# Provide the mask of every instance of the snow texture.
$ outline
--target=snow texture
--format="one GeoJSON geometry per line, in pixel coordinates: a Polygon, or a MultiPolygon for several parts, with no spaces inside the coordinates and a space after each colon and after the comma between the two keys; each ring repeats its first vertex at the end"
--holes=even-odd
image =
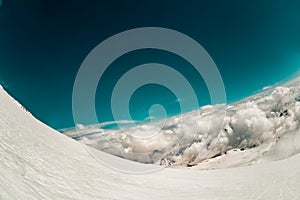
{"type": "MultiPolygon", "coordinates": [[[[288,158],[276,161],[262,163],[250,166],[215,170],[200,170],[196,168],[188,168],[176,169],[168,168],[152,174],[131,175],[118,172],[104,166],[95,160],[86,150],[82,144],[52,129],[36,119],[0,87],[0,199],[79,199],[101,199],[105,200],[116,199],[136,200],[183,199],[223,200],[260,199],[285,200],[300,199],[300,155],[289,156],[294,153],[293,145],[297,150],[297,144],[291,142],[290,137],[299,138],[299,131],[295,130],[289,133],[291,137],[287,136],[283,130],[294,130],[297,125],[295,119],[299,119],[299,103],[291,102],[298,105],[291,107],[287,92],[292,89],[280,88],[274,91],[273,97],[264,96],[267,100],[257,99],[262,103],[247,103],[238,105],[249,111],[249,112],[235,110],[233,105],[233,115],[231,120],[232,134],[236,130],[246,130],[251,132],[250,139],[237,141],[229,136],[225,144],[229,143],[238,147],[242,147],[267,141],[273,135],[287,137],[269,154],[270,159],[275,154],[285,148],[283,144],[290,145],[288,158]],[[263,136],[257,134],[252,131],[260,130],[260,120],[265,124],[263,136]],[[239,126],[240,117],[244,117],[251,120],[239,126]],[[269,98],[274,104],[265,103],[269,98]],[[282,113],[288,117],[276,117],[282,113]],[[283,110],[285,106],[289,108],[287,113],[283,110]],[[264,112],[265,108],[271,112],[264,112]],[[276,95],[282,96],[281,100],[276,95]],[[268,133],[272,130],[277,132],[268,133]]],[[[136,163],[107,154],[105,154],[108,159],[138,167],[145,164],[136,163]]],[[[201,149],[201,141],[192,143],[194,147],[188,147],[184,152],[201,149]]],[[[232,150],[232,155],[237,152],[232,150]]],[[[150,144],[149,149],[154,148],[150,144]]],[[[144,150],[140,146],[139,151],[144,150]]]]}

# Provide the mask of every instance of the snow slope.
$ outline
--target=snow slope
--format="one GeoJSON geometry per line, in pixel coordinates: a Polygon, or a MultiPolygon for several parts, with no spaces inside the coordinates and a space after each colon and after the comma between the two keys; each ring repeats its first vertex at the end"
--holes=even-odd
{"type": "MultiPolygon", "coordinates": [[[[36,119],[0,87],[0,199],[78,199],[116,199],[120,200],[141,199],[145,200],[168,199],[226,200],[257,199],[287,200],[300,199],[300,155],[295,155],[284,160],[245,167],[215,170],[179,169],[166,169],[150,174],[133,175],[120,173],[104,166],[95,160],[80,143],[59,133],[36,119]]],[[[114,160],[119,163],[128,164],[138,168],[140,164],[121,159],[110,155],[106,155],[108,159],[114,160]]]]}

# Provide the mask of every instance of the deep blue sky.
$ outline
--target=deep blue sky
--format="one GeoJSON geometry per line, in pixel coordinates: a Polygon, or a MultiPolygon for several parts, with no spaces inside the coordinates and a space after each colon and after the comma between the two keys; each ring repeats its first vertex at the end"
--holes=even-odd
{"type": "MultiPolygon", "coordinates": [[[[299,70],[300,62],[300,2],[296,0],[285,1],[271,0],[242,1],[238,0],[224,1],[170,1],[138,1],[56,0],[4,0],[0,9],[0,82],[8,91],[39,119],[57,129],[73,126],[72,111],[72,89],[76,74],[83,60],[92,49],[105,39],[117,33],[133,28],[149,26],[170,28],[181,32],[191,37],[200,43],[209,53],[219,68],[225,84],[228,102],[235,101],[249,95],[267,85],[272,85],[277,82],[287,78],[299,70]]],[[[167,52],[150,50],[130,53],[119,58],[109,69],[103,83],[107,85],[106,89],[97,91],[96,103],[97,109],[102,109],[101,116],[101,121],[108,121],[112,120],[109,106],[111,90],[115,82],[126,70],[135,65],[150,62],[157,62],[167,64],[175,68],[187,77],[191,82],[200,100],[201,106],[210,103],[206,87],[204,83],[196,85],[197,80],[202,80],[200,76],[196,76],[191,66],[183,60],[167,52]]],[[[166,89],[155,85],[142,87],[133,96],[131,105],[132,115],[135,119],[144,119],[147,115],[147,108],[154,103],[161,103],[165,105],[170,115],[177,114],[179,109],[173,95],[166,89]]]]}

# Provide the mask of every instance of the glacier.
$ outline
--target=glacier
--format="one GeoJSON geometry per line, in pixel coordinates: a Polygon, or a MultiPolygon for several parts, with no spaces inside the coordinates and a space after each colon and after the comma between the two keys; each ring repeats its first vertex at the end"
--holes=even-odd
{"type": "MultiPolygon", "coordinates": [[[[249,199],[300,199],[300,180],[299,127],[299,78],[277,87],[268,89],[258,94],[226,107],[226,116],[220,132],[215,131],[213,127],[208,127],[200,124],[198,131],[191,135],[185,133],[193,127],[195,116],[193,112],[182,115],[184,122],[177,133],[176,116],[165,123],[163,132],[159,135],[161,143],[156,143],[145,145],[142,140],[132,141],[120,136],[114,129],[106,132],[100,128],[98,134],[84,135],[77,141],[51,128],[38,120],[2,88],[0,90],[0,199],[102,199],[106,200],[113,199],[201,199],[207,200],[228,199],[234,200],[249,199]],[[129,165],[133,168],[146,167],[152,168],[153,164],[146,164],[130,161],[130,152],[142,153],[139,161],[153,163],[160,162],[166,160],[176,167],[169,167],[154,173],[134,175],[119,172],[103,165],[95,159],[82,143],[84,141],[91,147],[107,140],[114,146],[106,149],[109,154],[102,152],[102,156],[119,164],[129,165]],[[162,150],[158,157],[149,157],[159,146],[162,150]],[[129,153],[120,151],[126,143],[129,153]],[[182,143],[173,146],[172,142],[180,140],[182,143]],[[205,130],[209,130],[211,134],[205,135],[205,130]],[[195,167],[184,167],[188,164],[195,167]],[[200,170],[216,168],[212,170],[200,170]]],[[[203,107],[201,112],[200,119],[210,118],[224,105],[203,107]]],[[[152,124],[139,126],[133,130],[154,130],[146,126],[156,126],[152,124]]],[[[201,123],[198,117],[196,122],[201,123]]],[[[93,148],[93,151],[101,152],[93,148]]]]}

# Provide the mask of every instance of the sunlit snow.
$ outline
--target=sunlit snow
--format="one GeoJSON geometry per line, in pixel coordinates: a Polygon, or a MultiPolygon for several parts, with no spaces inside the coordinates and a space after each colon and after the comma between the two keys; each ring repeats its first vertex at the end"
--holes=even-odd
{"type": "MultiPolygon", "coordinates": [[[[144,151],[148,153],[160,146],[169,146],[174,142],[173,138],[183,137],[180,144],[172,149],[177,152],[176,147],[182,148],[182,152],[178,155],[167,149],[162,154],[166,159],[173,160],[180,165],[180,169],[167,168],[156,173],[135,175],[120,173],[99,163],[80,143],[54,130],[36,119],[0,87],[0,199],[88,199],[101,199],[105,200],[114,199],[144,200],[175,199],[233,200],[250,199],[300,199],[300,165],[299,142],[299,103],[297,95],[299,91],[298,81],[296,85],[283,85],[268,93],[259,94],[238,103],[229,106],[224,126],[224,130],[214,133],[214,129],[210,129],[213,134],[206,134],[202,132],[206,128],[204,123],[195,136],[200,136],[196,143],[195,138],[186,135],[187,128],[181,128],[182,132],[176,132],[179,128],[175,125],[176,117],[171,120],[163,134],[159,135],[162,139],[161,143],[149,144],[144,148],[141,141],[130,141],[126,143],[133,147],[131,151],[144,151]],[[268,161],[249,166],[240,167],[240,161],[250,157],[257,161],[259,157],[268,161]],[[236,162],[236,167],[227,169],[199,170],[203,168],[222,168],[231,165],[236,162]],[[185,163],[196,163],[195,167],[189,168],[185,167],[185,163]],[[204,148],[208,141],[217,145],[209,145],[204,148]],[[185,148],[179,145],[190,144],[185,148]],[[214,157],[217,153],[225,154],[214,157]],[[211,155],[204,158],[200,155],[211,155]],[[207,163],[204,167],[200,163],[207,163]]],[[[106,158],[120,164],[124,163],[136,168],[150,165],[133,162],[103,153],[106,158]]],[[[121,151],[126,140],[112,130],[111,135],[104,133],[108,140],[115,139],[121,151]]],[[[211,114],[212,107],[206,107],[203,111],[206,115],[201,115],[200,119],[207,119],[211,114]]],[[[91,137],[87,139],[94,145],[99,144],[99,136],[93,141],[91,137]]],[[[193,113],[185,115],[184,119],[193,119],[193,113]]],[[[141,126],[136,130],[150,130],[145,126],[141,126]]]]}

